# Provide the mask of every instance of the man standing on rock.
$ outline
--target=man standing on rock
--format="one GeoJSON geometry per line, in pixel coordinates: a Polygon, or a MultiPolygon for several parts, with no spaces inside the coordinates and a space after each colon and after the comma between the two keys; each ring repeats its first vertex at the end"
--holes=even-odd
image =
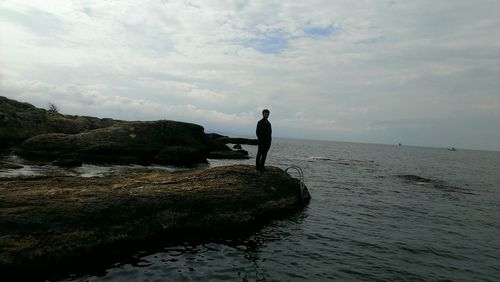
{"type": "Polygon", "coordinates": [[[261,172],[265,170],[264,166],[266,159],[269,148],[270,150],[271,143],[272,137],[271,139],[272,131],[271,124],[268,119],[270,112],[268,109],[265,109],[261,112],[263,117],[257,124],[256,134],[258,139],[258,150],[256,158],[256,170],[261,171],[261,172]]]}

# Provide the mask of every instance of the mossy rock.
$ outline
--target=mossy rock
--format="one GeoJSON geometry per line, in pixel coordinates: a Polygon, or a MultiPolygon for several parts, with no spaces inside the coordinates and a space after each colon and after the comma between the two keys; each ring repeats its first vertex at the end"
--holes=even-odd
{"type": "Polygon", "coordinates": [[[302,188],[298,180],[277,167],[268,167],[264,173],[257,172],[253,166],[235,165],[221,167],[170,172],[154,170],[128,170],[117,176],[94,177],[90,178],[58,176],[6,178],[0,179],[0,248],[0,276],[8,281],[10,276],[18,280],[43,280],[51,275],[63,273],[79,267],[85,267],[89,261],[105,257],[116,251],[123,251],[128,248],[141,250],[145,244],[163,246],[165,239],[199,237],[194,239],[228,236],[255,230],[270,220],[293,214],[306,206],[311,198],[306,187],[302,188]]]}

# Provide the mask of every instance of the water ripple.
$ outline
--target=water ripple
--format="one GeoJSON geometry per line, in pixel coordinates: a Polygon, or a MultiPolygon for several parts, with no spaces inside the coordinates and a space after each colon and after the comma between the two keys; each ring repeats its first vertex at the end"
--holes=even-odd
{"type": "MultiPolygon", "coordinates": [[[[313,199],[306,211],[301,215],[273,222],[247,237],[198,243],[188,242],[165,247],[150,254],[139,254],[137,263],[125,262],[111,267],[99,275],[72,278],[69,280],[94,281],[335,281],[500,281],[500,250],[498,214],[500,214],[498,180],[496,168],[500,167],[500,153],[461,150],[453,153],[442,149],[295,140],[275,140],[269,155],[269,163],[281,167],[298,164],[304,170],[305,180],[313,199]]],[[[256,147],[244,146],[251,156],[255,156],[256,147]]],[[[223,165],[225,161],[217,161],[212,165],[223,165]]],[[[254,160],[241,161],[252,165],[254,160]]]]}

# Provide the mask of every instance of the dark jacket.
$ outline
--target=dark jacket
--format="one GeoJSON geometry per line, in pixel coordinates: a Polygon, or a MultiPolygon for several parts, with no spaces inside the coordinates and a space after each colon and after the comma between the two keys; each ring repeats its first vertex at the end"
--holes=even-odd
{"type": "Polygon", "coordinates": [[[271,124],[267,119],[263,118],[257,123],[257,125],[256,134],[259,141],[259,143],[271,143],[272,137],[271,138],[272,132],[271,124]]]}

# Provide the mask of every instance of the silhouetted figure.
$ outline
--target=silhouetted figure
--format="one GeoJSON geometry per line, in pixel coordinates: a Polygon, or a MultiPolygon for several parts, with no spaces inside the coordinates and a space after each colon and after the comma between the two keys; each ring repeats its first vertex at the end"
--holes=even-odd
{"type": "Polygon", "coordinates": [[[256,170],[261,171],[265,170],[264,166],[269,149],[270,149],[272,137],[272,131],[271,124],[268,120],[269,115],[270,111],[265,108],[262,112],[263,117],[257,124],[256,133],[258,140],[258,150],[256,158],[256,170]]]}

